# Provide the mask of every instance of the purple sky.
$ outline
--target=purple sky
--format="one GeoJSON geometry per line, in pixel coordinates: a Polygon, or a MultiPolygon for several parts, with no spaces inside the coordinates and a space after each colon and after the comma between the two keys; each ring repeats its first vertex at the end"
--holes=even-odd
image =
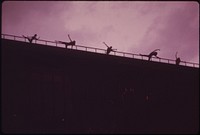
{"type": "Polygon", "coordinates": [[[120,51],[122,51],[139,54],[139,53],[146,54],[158,48],[162,50],[157,55],[163,58],[175,59],[175,54],[178,50],[178,56],[184,61],[199,63],[199,6],[197,2],[189,2],[179,1],[175,2],[171,1],[166,2],[158,1],[149,2],[145,1],[142,2],[138,1],[72,1],[15,1],[4,1],[2,5],[2,33],[7,34],[20,35],[34,35],[35,33],[39,35],[41,39],[55,41],[53,40],[69,41],[67,34],[70,34],[72,40],[76,40],[76,44],[87,46],[102,48],[106,48],[102,42],[106,42],[108,45],[112,46],[120,51]]]}

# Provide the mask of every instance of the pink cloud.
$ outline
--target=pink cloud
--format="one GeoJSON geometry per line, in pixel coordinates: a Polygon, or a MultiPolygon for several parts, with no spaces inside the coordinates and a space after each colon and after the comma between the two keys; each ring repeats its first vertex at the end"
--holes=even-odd
{"type": "Polygon", "coordinates": [[[160,48],[159,56],[167,58],[174,59],[175,52],[178,51],[180,57],[184,60],[199,63],[199,10],[198,3],[194,2],[155,2],[116,1],[118,2],[110,1],[58,1],[60,2],[54,1],[49,2],[45,1],[30,1],[32,2],[24,1],[17,2],[11,1],[4,1],[2,7],[2,33],[18,35],[32,35],[37,33],[41,38],[54,41],[55,40],[68,40],[67,34],[70,34],[73,39],[77,41],[77,43],[82,45],[102,48],[106,47],[101,43],[104,41],[120,51],[124,51],[134,53],[148,53],[156,48],[160,48]]]}
{"type": "Polygon", "coordinates": [[[198,54],[199,56],[199,46],[198,48],[199,42],[198,26],[197,24],[199,20],[195,19],[199,17],[198,10],[198,4],[197,6],[196,3],[191,4],[190,2],[188,6],[187,4],[181,5],[177,5],[177,7],[172,8],[168,7],[168,12],[165,17],[160,16],[158,21],[154,21],[156,22],[150,27],[149,28],[148,33],[146,33],[146,37],[141,43],[141,45],[146,44],[144,43],[148,44],[147,50],[150,51],[152,47],[157,48],[161,48],[161,50],[160,55],[163,57],[167,57],[173,59],[174,59],[174,55],[178,50],[180,57],[184,60],[189,61],[192,59],[193,61],[195,56],[196,58],[195,62],[199,62],[198,54]],[[158,26],[161,25],[160,27],[158,26]]]}

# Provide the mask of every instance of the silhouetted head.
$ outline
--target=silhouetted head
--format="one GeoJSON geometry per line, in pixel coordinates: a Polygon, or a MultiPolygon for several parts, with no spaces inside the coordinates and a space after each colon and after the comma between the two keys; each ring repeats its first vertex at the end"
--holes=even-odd
{"type": "Polygon", "coordinates": [[[158,53],[155,51],[160,51],[160,49],[156,49],[149,54],[150,57],[154,55],[155,56],[157,56],[158,53]]]}
{"type": "Polygon", "coordinates": [[[151,52],[150,55],[152,56],[154,56],[152,55],[157,56],[158,53],[154,51],[155,52],[151,52]]]}
{"type": "Polygon", "coordinates": [[[178,52],[176,52],[175,56],[177,60],[178,57],[177,56],[178,52]]]}
{"type": "Polygon", "coordinates": [[[36,37],[37,35],[38,34],[33,35],[36,37]]]}
{"type": "Polygon", "coordinates": [[[152,52],[160,51],[160,49],[156,49],[152,52]]]}

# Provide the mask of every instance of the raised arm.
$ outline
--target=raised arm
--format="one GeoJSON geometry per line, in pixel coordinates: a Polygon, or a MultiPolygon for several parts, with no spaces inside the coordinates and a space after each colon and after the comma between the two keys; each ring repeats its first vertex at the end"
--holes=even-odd
{"type": "Polygon", "coordinates": [[[71,43],[72,41],[69,34],[68,33],[68,37],[70,41],[71,43]]]}
{"type": "Polygon", "coordinates": [[[103,43],[108,47],[109,47],[104,41],[103,43]]]}
{"type": "Polygon", "coordinates": [[[175,56],[177,60],[177,56],[178,52],[177,51],[175,55],[175,56]]]}
{"type": "Polygon", "coordinates": [[[160,51],[160,49],[156,49],[152,52],[160,51]]]}

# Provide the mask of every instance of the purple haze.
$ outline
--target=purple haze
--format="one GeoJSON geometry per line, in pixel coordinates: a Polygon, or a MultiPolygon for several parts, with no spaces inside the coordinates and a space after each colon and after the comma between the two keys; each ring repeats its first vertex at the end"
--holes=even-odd
{"type": "Polygon", "coordinates": [[[106,42],[107,44],[112,46],[120,51],[122,51],[139,54],[139,53],[146,54],[158,48],[162,50],[157,55],[163,58],[175,59],[175,54],[178,50],[178,56],[184,61],[199,63],[199,6],[197,2],[189,2],[179,1],[175,2],[171,1],[166,2],[158,1],[149,2],[145,1],[101,1],[4,1],[2,5],[2,33],[7,34],[20,35],[31,35],[38,34],[42,40],[43,39],[54,41],[54,40],[69,41],[67,34],[70,34],[71,38],[81,45],[102,48],[106,48],[102,42],[106,42]]]}

